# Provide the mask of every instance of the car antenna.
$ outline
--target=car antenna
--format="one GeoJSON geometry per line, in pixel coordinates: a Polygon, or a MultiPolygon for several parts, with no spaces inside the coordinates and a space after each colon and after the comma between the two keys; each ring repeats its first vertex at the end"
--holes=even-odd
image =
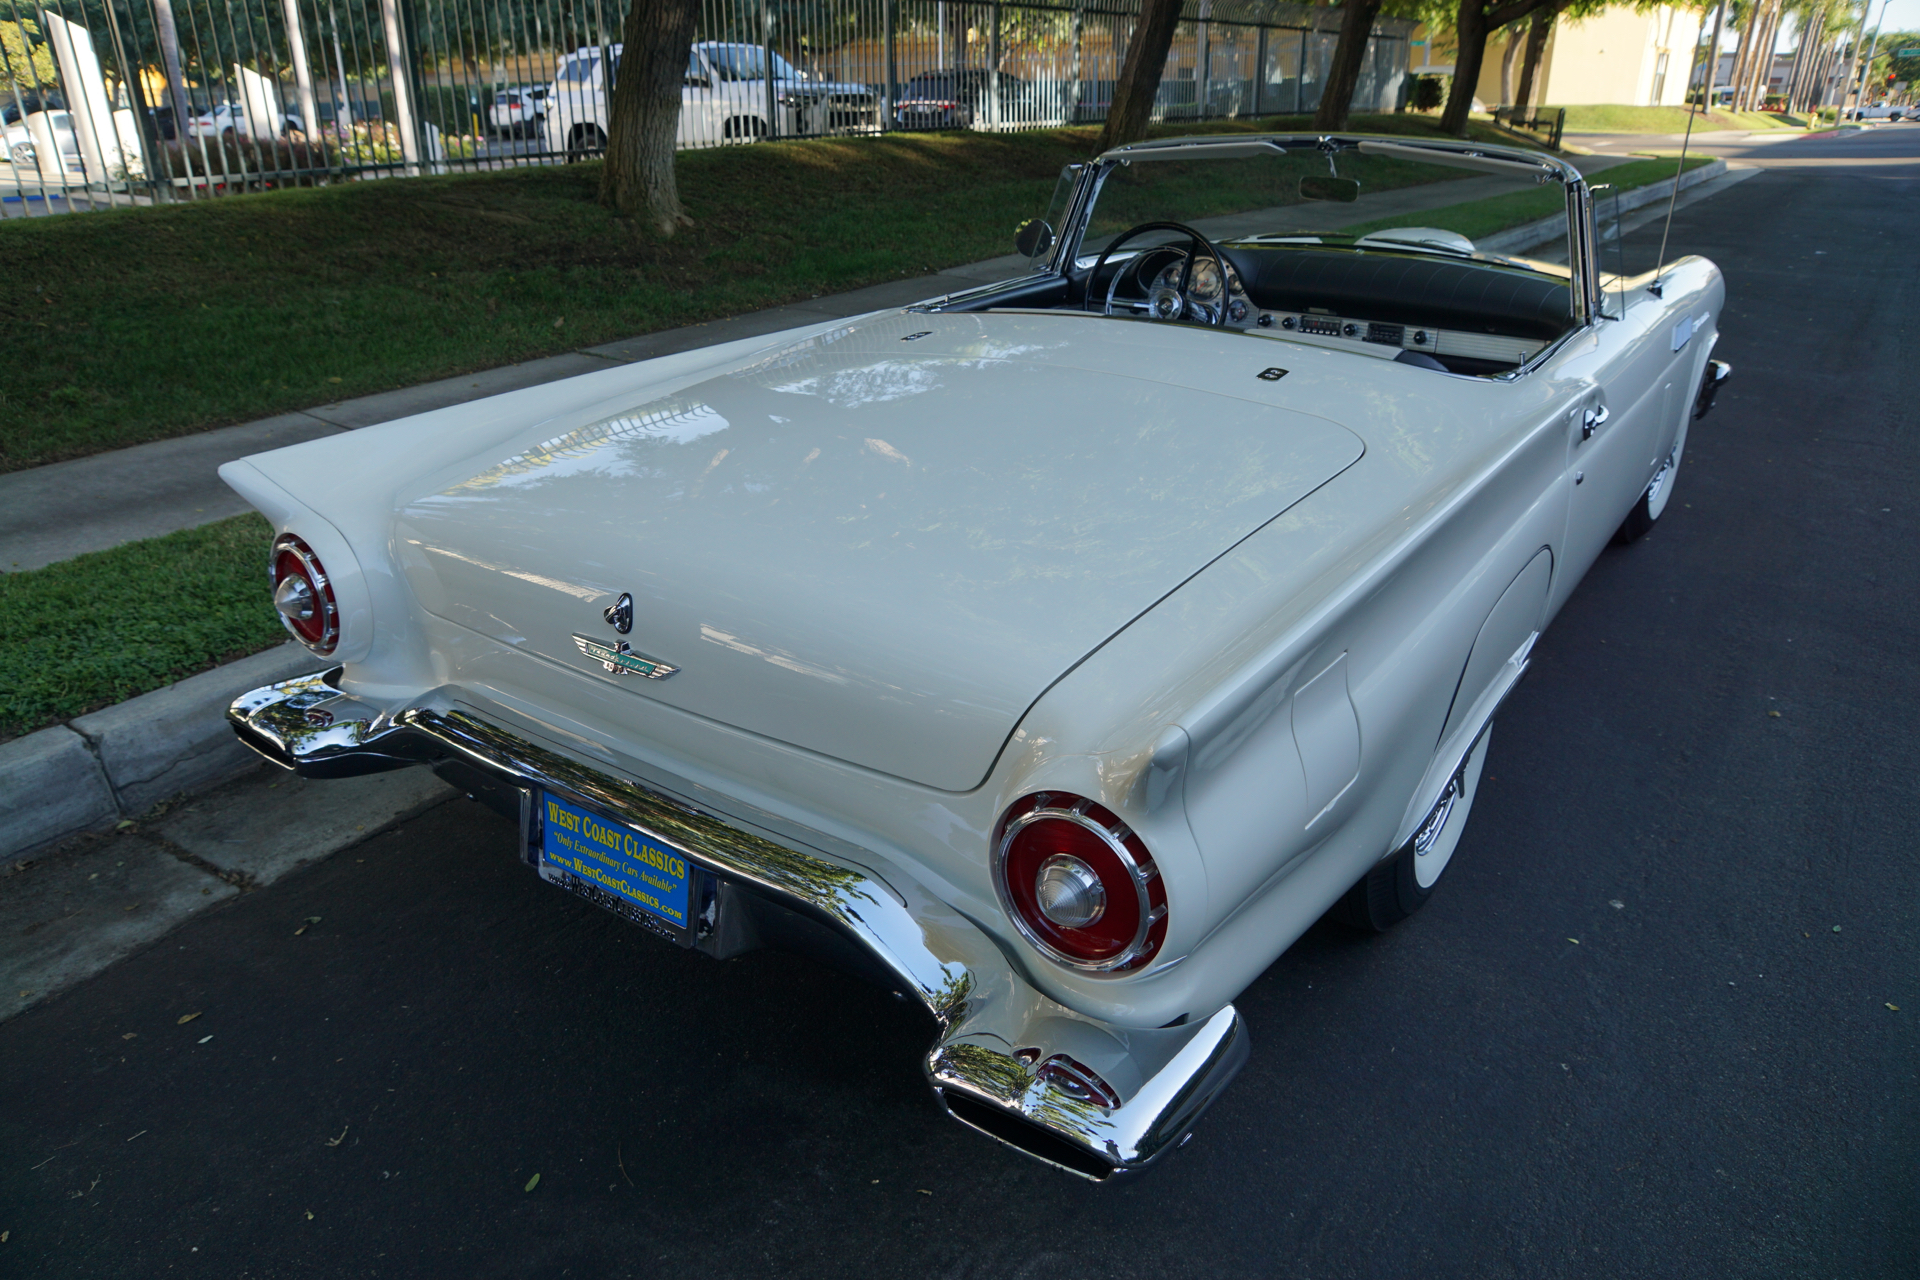
{"type": "Polygon", "coordinates": [[[1694,118],[1693,104],[1689,102],[1688,122],[1683,140],[1683,146],[1678,161],[1659,253],[1656,259],[1655,277],[1646,288],[1655,297],[1662,297],[1663,286],[1658,274],[1663,267],[1672,218],[1676,205],[1694,118]]]}

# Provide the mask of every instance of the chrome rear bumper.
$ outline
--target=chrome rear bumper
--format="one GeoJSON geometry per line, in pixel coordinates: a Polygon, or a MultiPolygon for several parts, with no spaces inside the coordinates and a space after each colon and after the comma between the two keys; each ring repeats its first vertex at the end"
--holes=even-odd
{"type": "Polygon", "coordinates": [[[522,860],[538,862],[536,792],[553,792],[686,853],[702,876],[694,925],[674,940],[721,957],[765,946],[807,951],[865,974],[919,1001],[940,1027],[922,1068],[941,1105],[957,1120],[1039,1159],[1095,1181],[1142,1168],[1186,1140],[1194,1122],[1243,1065],[1249,1048],[1245,1025],[1231,1005],[1195,1024],[1148,1030],[1112,1026],[1064,1007],[1028,985],[986,933],[898,872],[879,873],[736,815],[724,817],[659,787],[615,776],[496,725],[449,699],[433,696],[397,711],[374,707],[338,690],[330,673],[263,687],[236,699],[227,715],[239,738],[267,759],[309,777],[328,779],[423,764],[520,824],[522,860]]]}

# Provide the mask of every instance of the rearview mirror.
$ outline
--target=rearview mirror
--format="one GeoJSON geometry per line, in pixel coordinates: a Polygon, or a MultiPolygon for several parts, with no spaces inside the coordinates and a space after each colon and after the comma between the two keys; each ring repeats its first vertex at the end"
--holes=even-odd
{"type": "Polygon", "coordinates": [[[1360,191],[1359,180],[1327,176],[1303,176],[1300,181],[1300,195],[1302,200],[1350,203],[1357,201],[1360,191]]]}
{"type": "Polygon", "coordinates": [[[1054,241],[1054,230],[1044,221],[1039,219],[1028,219],[1017,228],[1015,247],[1019,254],[1030,259],[1050,249],[1054,241]]]}

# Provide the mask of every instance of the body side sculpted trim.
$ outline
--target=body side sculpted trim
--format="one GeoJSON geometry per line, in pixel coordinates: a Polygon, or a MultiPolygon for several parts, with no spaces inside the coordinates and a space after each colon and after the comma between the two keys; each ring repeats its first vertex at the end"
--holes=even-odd
{"type": "Polygon", "coordinates": [[[1249,1048],[1244,1023],[1231,1005],[1190,1025],[1147,1030],[1114,1026],[1072,1011],[1031,988],[1007,962],[992,938],[908,881],[890,885],[874,873],[768,837],[638,781],[619,778],[501,728],[438,695],[395,712],[383,711],[337,690],[328,673],[267,686],[237,698],[227,716],[241,740],[271,761],[307,776],[338,777],[422,764],[479,773],[517,793],[523,816],[536,788],[558,793],[679,850],[717,878],[828,926],[878,960],[899,987],[917,997],[941,1029],[921,1067],[945,1109],[964,1123],[1041,1160],[1095,1180],[1142,1168],[1185,1139],[1193,1123],[1244,1063],[1249,1048]],[[1063,1089],[1039,1067],[1062,1056],[1092,1069],[1122,1101],[1110,1109],[1063,1089]]]}

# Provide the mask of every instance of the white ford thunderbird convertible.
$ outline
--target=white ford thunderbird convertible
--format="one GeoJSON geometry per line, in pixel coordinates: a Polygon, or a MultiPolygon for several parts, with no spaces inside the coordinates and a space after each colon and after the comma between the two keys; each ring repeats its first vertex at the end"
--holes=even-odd
{"type": "Polygon", "coordinates": [[[221,475],[274,523],[273,598],[287,625],[330,669],[246,694],[229,713],[239,736],[270,760],[320,779],[423,764],[512,819],[530,871],[680,945],[723,958],[761,946],[803,950],[869,976],[925,1005],[935,1029],[922,1069],[940,1106],[986,1135],[1090,1179],[1136,1170],[1182,1142],[1249,1052],[1235,997],[1324,914],[1377,931],[1418,910],[1438,886],[1472,807],[1495,713],[1525,672],[1536,639],[1608,541],[1645,532],[1669,502],[1687,434],[1728,371],[1710,357],[1725,290],[1713,264],[1685,256],[1640,276],[1602,272],[1590,187],[1562,160],[1526,150],[1365,137],[1237,136],[1133,144],[1070,169],[1052,213],[1021,228],[1024,274],[909,307],[635,364],[244,459],[221,475]],[[1486,251],[1436,212],[1517,191],[1565,212],[1564,233],[1523,257],[1486,251]]]}

